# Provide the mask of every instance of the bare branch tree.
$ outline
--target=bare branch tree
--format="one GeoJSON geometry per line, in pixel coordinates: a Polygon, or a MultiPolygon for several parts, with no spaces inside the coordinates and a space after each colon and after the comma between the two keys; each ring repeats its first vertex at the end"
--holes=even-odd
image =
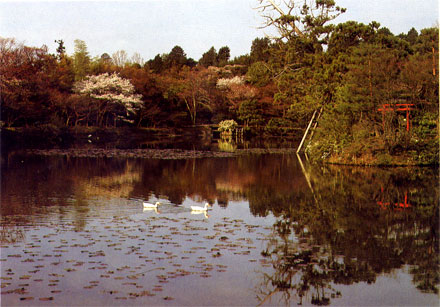
{"type": "Polygon", "coordinates": [[[131,63],[136,64],[138,64],[142,66],[144,63],[145,62],[141,55],[137,52],[136,52],[132,55],[131,59],[131,63]]]}
{"type": "Polygon", "coordinates": [[[116,66],[123,67],[128,61],[128,56],[126,51],[124,50],[119,50],[112,54],[112,58],[113,62],[116,66]]]}
{"type": "Polygon", "coordinates": [[[319,27],[323,27],[325,23],[334,19],[346,10],[335,5],[334,0],[285,0],[281,1],[269,0],[256,0],[260,3],[257,9],[265,20],[262,28],[274,26],[278,31],[281,39],[289,40],[294,37],[301,37],[309,35],[319,27]]]}

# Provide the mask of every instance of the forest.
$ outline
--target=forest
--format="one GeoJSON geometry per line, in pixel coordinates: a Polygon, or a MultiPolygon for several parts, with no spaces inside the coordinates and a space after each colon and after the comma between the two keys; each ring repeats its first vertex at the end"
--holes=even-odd
{"type": "Polygon", "coordinates": [[[312,159],[344,164],[439,164],[439,130],[439,76],[439,27],[435,26],[418,31],[412,27],[407,33],[395,34],[375,21],[368,24],[352,21],[336,24],[333,20],[346,11],[331,0],[315,0],[313,6],[295,7],[292,1],[286,2],[286,7],[280,8],[271,1],[258,0],[260,14],[266,27],[276,28],[278,36],[254,38],[249,53],[231,59],[229,47],[212,46],[197,60],[188,57],[182,47],[176,45],[169,53],[157,55],[146,62],[138,52],[130,56],[123,50],[94,57],[89,54],[86,42],[79,39],[75,40],[74,54],[67,55],[63,39],[56,40],[58,47],[55,54],[51,54],[46,46],[38,47],[26,46],[15,38],[0,38],[0,60],[1,130],[25,128],[67,129],[72,131],[86,127],[113,128],[127,127],[146,128],[178,128],[220,123],[226,120],[233,120],[243,127],[247,135],[284,137],[293,134],[301,138],[311,118],[316,118],[313,134],[305,149],[312,159]]]}

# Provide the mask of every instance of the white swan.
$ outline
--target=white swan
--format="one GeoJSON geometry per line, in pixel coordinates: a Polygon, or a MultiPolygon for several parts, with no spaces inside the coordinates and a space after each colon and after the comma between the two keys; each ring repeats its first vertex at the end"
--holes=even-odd
{"type": "Polygon", "coordinates": [[[209,203],[205,203],[204,207],[196,206],[191,206],[191,210],[194,211],[207,211],[208,207],[211,206],[209,203]]]}
{"type": "Polygon", "coordinates": [[[159,202],[154,203],[156,204],[152,204],[145,202],[143,202],[143,205],[144,209],[153,209],[157,208],[158,205],[161,205],[161,203],[159,202]]]}

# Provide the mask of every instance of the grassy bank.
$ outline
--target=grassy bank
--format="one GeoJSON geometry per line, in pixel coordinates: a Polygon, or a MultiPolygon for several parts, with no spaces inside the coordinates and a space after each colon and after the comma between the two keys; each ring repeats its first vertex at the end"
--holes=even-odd
{"type": "Polygon", "coordinates": [[[378,138],[368,138],[358,142],[353,142],[342,145],[333,144],[330,146],[321,139],[315,141],[309,145],[306,152],[311,156],[313,161],[320,161],[325,163],[351,165],[380,166],[416,166],[439,165],[439,137],[434,137],[423,141],[412,138],[408,142],[390,146],[385,142],[380,141],[378,138]]]}

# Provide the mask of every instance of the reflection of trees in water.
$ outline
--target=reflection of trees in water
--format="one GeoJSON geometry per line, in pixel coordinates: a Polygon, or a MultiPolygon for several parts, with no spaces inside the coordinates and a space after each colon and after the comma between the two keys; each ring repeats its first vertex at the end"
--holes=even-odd
{"type": "Polygon", "coordinates": [[[52,206],[56,206],[56,217],[60,219],[69,218],[74,220],[77,229],[85,228],[85,217],[90,210],[89,199],[94,198],[127,198],[132,191],[134,183],[139,180],[141,176],[136,161],[110,159],[54,157],[27,157],[17,156],[13,159],[9,159],[7,164],[2,164],[2,179],[1,210],[2,216],[15,216],[15,223],[33,223],[33,216],[38,215],[40,220],[54,218],[52,206]],[[27,219],[21,222],[17,219],[27,219]]]}
{"type": "MultiPolygon", "coordinates": [[[[140,181],[141,173],[138,167],[139,165],[132,160],[126,160],[117,164],[117,168],[111,168],[111,173],[101,173],[98,175],[93,176],[87,180],[81,180],[84,178],[82,174],[78,174],[79,180],[73,180],[77,183],[75,186],[75,193],[82,193],[88,197],[101,196],[108,198],[128,198],[133,189],[133,185],[140,181]]],[[[104,163],[103,169],[107,169],[108,163],[104,163]]]]}
{"type": "MultiPolygon", "coordinates": [[[[232,158],[209,159],[165,160],[154,160],[142,161],[142,178],[133,189],[132,197],[140,197],[148,193],[166,197],[173,203],[180,204],[187,197],[203,200],[216,200],[226,207],[228,201],[246,199],[251,195],[254,188],[264,191],[283,190],[284,193],[293,189],[296,184],[303,185],[301,173],[292,172],[296,164],[296,158],[288,155],[251,155],[232,158]]],[[[264,203],[265,208],[268,203],[264,203]]]]}
{"type": "Polygon", "coordinates": [[[304,296],[309,293],[314,304],[328,304],[332,297],[340,294],[330,288],[331,284],[350,284],[363,281],[369,283],[374,282],[378,273],[389,272],[406,264],[412,265],[414,281],[420,289],[432,292],[438,282],[438,232],[435,227],[438,223],[438,190],[431,185],[436,179],[434,171],[429,169],[385,169],[341,167],[316,168],[309,170],[314,197],[305,179],[295,157],[287,155],[255,156],[230,159],[207,159],[167,161],[163,160],[151,161],[143,164],[143,178],[134,190],[137,195],[150,191],[157,195],[165,195],[174,203],[179,204],[187,197],[211,200],[216,199],[224,205],[235,199],[249,199],[251,213],[265,217],[270,211],[279,218],[279,224],[275,225],[273,236],[279,238],[270,244],[264,253],[276,269],[273,276],[265,276],[267,283],[264,291],[268,296],[272,291],[284,293],[286,299],[291,295],[304,296]],[[405,194],[412,207],[400,208],[393,204],[405,203],[405,194]],[[282,236],[286,231],[298,238],[299,243],[282,236]],[[383,210],[378,201],[388,202],[394,205],[383,210]]]}
{"type": "MultiPolygon", "coordinates": [[[[2,167],[2,177],[8,179],[2,181],[2,191],[8,191],[7,195],[2,195],[2,202],[9,204],[1,208],[7,214],[40,212],[49,206],[56,205],[62,207],[75,201],[79,209],[87,205],[87,199],[92,197],[113,198],[134,198],[147,199],[152,195],[168,198],[173,203],[179,204],[187,197],[203,200],[217,200],[225,206],[232,200],[242,200],[254,195],[253,190],[257,189],[271,197],[273,190],[277,190],[279,195],[283,195],[292,190],[300,191],[304,185],[301,173],[293,171],[296,167],[296,158],[289,155],[251,155],[234,158],[208,159],[179,159],[175,160],[143,159],[136,160],[97,158],[39,157],[17,157],[2,167]],[[21,164],[22,159],[27,161],[21,164]]],[[[262,211],[252,209],[255,214],[265,214],[266,202],[262,211]]]]}
{"type": "Polygon", "coordinates": [[[417,169],[395,168],[386,169],[343,167],[315,167],[306,169],[310,182],[310,189],[296,157],[291,155],[250,155],[233,158],[172,160],[74,159],[60,157],[42,158],[27,158],[23,165],[20,158],[9,160],[7,165],[2,165],[1,216],[20,216],[30,219],[35,215],[49,219],[50,206],[57,206],[57,218],[72,218],[79,230],[84,227],[85,218],[91,207],[90,198],[129,198],[147,199],[153,195],[168,198],[172,203],[179,204],[187,197],[197,200],[217,201],[223,207],[230,201],[248,199],[252,215],[265,216],[271,212],[279,219],[273,229],[272,239],[263,253],[275,269],[274,274],[265,276],[266,284],[261,287],[261,299],[273,292],[284,294],[286,299],[296,294],[300,299],[310,294],[314,303],[324,304],[339,293],[329,288],[331,284],[350,284],[361,281],[374,282],[377,274],[391,271],[405,264],[411,265],[414,282],[420,290],[431,292],[437,292],[439,259],[438,208],[439,191],[437,171],[427,168],[417,169]],[[406,203],[412,206],[402,208],[394,204],[406,203]]]}
{"type": "Polygon", "coordinates": [[[36,208],[35,203],[38,203],[40,199],[44,198],[49,199],[47,205],[53,205],[56,201],[54,196],[58,191],[60,195],[71,194],[65,190],[66,186],[66,181],[53,180],[55,171],[63,168],[63,163],[59,159],[47,161],[41,161],[41,159],[28,159],[24,162],[25,158],[19,157],[15,159],[11,159],[7,165],[2,164],[1,199],[2,204],[1,209],[2,215],[6,215],[32,213],[36,208]],[[44,162],[44,167],[41,166],[44,162]]]}
{"type": "Polygon", "coordinates": [[[313,234],[305,228],[299,229],[299,225],[288,219],[281,219],[274,226],[271,240],[262,254],[274,268],[274,273],[264,275],[260,296],[262,304],[268,300],[272,295],[277,294],[287,303],[292,299],[302,304],[306,298],[316,305],[329,305],[331,298],[340,297],[341,293],[333,288],[332,284],[350,284],[362,281],[370,283],[375,281],[376,275],[372,267],[365,263],[359,262],[355,259],[347,258],[343,254],[335,253],[330,246],[314,242],[313,234]]]}
{"type": "MultiPolygon", "coordinates": [[[[273,266],[275,270],[273,274],[265,276],[260,295],[262,302],[276,293],[288,302],[293,294],[297,296],[300,303],[306,294],[311,295],[311,302],[318,305],[329,304],[331,298],[340,294],[331,288],[331,284],[350,284],[363,281],[369,283],[374,282],[378,274],[389,272],[406,264],[410,265],[414,283],[420,290],[433,293],[438,293],[439,276],[438,189],[434,184],[437,178],[434,169],[371,169],[359,168],[327,167],[310,169],[310,174],[317,202],[310,195],[299,198],[293,193],[280,196],[275,195],[272,199],[279,199],[275,206],[268,202],[265,209],[275,212],[279,218],[273,229],[272,238],[263,254],[273,266]],[[377,202],[384,199],[392,204],[400,204],[406,195],[411,207],[390,206],[384,209],[377,202]]],[[[253,197],[254,201],[251,205],[260,200],[264,202],[269,198],[253,197]]],[[[264,207],[264,204],[257,204],[257,208],[264,207]]]]}

